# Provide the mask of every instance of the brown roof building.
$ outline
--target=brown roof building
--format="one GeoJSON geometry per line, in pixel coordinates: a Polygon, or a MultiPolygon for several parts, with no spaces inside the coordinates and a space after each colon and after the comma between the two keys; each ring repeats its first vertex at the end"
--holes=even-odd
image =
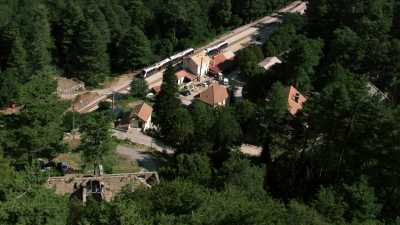
{"type": "Polygon", "coordinates": [[[192,56],[185,59],[184,60],[184,67],[186,68],[195,75],[200,77],[205,76],[208,72],[210,64],[211,58],[205,54],[206,53],[202,51],[192,56]]]}
{"type": "Polygon", "coordinates": [[[186,70],[181,70],[175,73],[177,79],[178,85],[182,85],[183,83],[187,83],[191,82],[196,79],[196,76],[186,70]]]}
{"type": "Polygon", "coordinates": [[[132,113],[132,115],[136,116],[138,118],[144,122],[148,121],[152,114],[153,110],[153,108],[149,105],[145,103],[143,103],[136,106],[135,107],[132,113]]]}
{"type": "Polygon", "coordinates": [[[266,58],[258,64],[258,65],[266,70],[268,70],[273,66],[277,64],[283,63],[282,62],[279,58],[275,57],[268,57],[266,58]]]}
{"type": "Polygon", "coordinates": [[[135,106],[133,110],[128,114],[127,115],[118,126],[119,129],[124,130],[128,130],[132,128],[140,128],[144,131],[150,128],[151,128],[152,124],[151,120],[153,109],[151,106],[145,103],[141,103],[141,104],[135,106]]]}
{"type": "Polygon", "coordinates": [[[208,89],[201,93],[200,94],[198,98],[202,101],[212,106],[225,106],[226,104],[226,102],[229,96],[228,93],[227,88],[216,83],[212,83],[208,88],[208,89]]]}
{"type": "Polygon", "coordinates": [[[290,114],[294,116],[299,111],[303,108],[303,105],[307,100],[297,89],[292,86],[291,86],[287,88],[288,94],[288,109],[290,114]]]}
{"type": "Polygon", "coordinates": [[[233,67],[234,61],[234,57],[235,57],[234,53],[230,52],[226,52],[213,56],[212,58],[210,66],[210,72],[215,75],[217,75],[223,73],[224,71],[229,69],[233,67]]]}

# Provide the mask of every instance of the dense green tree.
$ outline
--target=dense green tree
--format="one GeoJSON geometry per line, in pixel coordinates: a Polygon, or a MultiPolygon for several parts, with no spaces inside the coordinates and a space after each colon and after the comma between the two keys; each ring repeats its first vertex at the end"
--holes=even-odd
{"type": "Polygon", "coordinates": [[[301,37],[296,39],[296,40],[291,51],[284,56],[284,64],[278,66],[279,72],[284,74],[285,78],[284,82],[295,86],[304,92],[310,91],[313,87],[312,82],[315,71],[314,67],[318,66],[318,65],[323,53],[322,54],[323,41],[320,39],[310,39],[305,37],[301,37]]]}
{"type": "Polygon", "coordinates": [[[226,27],[230,25],[232,14],[232,5],[231,0],[224,0],[220,1],[215,1],[213,7],[212,5],[211,14],[211,19],[213,26],[217,29],[226,29],[226,27]]]}
{"type": "Polygon", "coordinates": [[[298,202],[293,200],[288,205],[288,211],[286,219],[288,225],[289,224],[297,224],[324,225],[328,225],[329,223],[325,221],[325,220],[321,215],[320,216],[316,210],[309,207],[298,202]]]}
{"type": "Polygon", "coordinates": [[[239,191],[232,188],[222,192],[212,192],[209,197],[205,198],[205,203],[197,210],[193,212],[192,220],[192,224],[222,225],[225,224],[236,224],[239,220],[241,224],[265,224],[267,220],[271,224],[285,224],[284,222],[287,216],[283,204],[279,203],[268,198],[263,201],[250,200],[243,191],[239,191]]]}
{"type": "Polygon", "coordinates": [[[186,152],[198,151],[203,152],[210,150],[212,146],[212,139],[210,136],[211,130],[215,122],[215,118],[214,109],[208,105],[203,102],[199,101],[195,101],[192,105],[192,109],[191,113],[194,127],[194,132],[193,136],[194,140],[190,142],[190,146],[189,146],[182,150],[186,152]]]}
{"type": "Polygon", "coordinates": [[[242,132],[244,136],[244,141],[250,141],[250,143],[254,143],[253,142],[256,138],[257,134],[256,130],[254,128],[256,125],[256,120],[255,120],[257,109],[257,105],[253,103],[246,99],[235,104],[235,115],[237,120],[241,127],[242,132]]]}
{"type": "Polygon", "coordinates": [[[39,224],[48,225],[64,225],[67,223],[68,211],[68,206],[67,201],[69,200],[65,197],[56,196],[52,191],[38,185],[29,185],[28,188],[20,183],[17,187],[8,186],[9,190],[6,200],[0,203],[0,223],[6,225],[12,225],[16,224],[23,225],[39,224]]]}
{"type": "Polygon", "coordinates": [[[124,71],[129,70],[133,70],[141,68],[151,63],[152,59],[152,52],[151,48],[150,43],[145,34],[137,27],[134,27],[129,30],[118,44],[116,48],[117,59],[114,63],[118,70],[124,71]]]}
{"type": "Polygon", "coordinates": [[[141,215],[140,210],[140,209],[137,204],[133,201],[131,200],[119,199],[114,203],[111,205],[113,206],[111,215],[112,215],[111,221],[117,221],[118,224],[135,225],[150,225],[152,221],[151,220],[150,218],[147,218],[141,215]]]}
{"type": "Polygon", "coordinates": [[[95,85],[104,80],[105,76],[109,73],[109,57],[107,53],[107,44],[104,39],[103,35],[91,19],[88,19],[79,26],[79,31],[75,37],[76,43],[74,46],[72,52],[74,53],[69,55],[67,60],[67,64],[71,66],[68,70],[70,73],[77,74],[81,80],[86,82],[90,85],[95,85]]]}
{"type": "Polygon", "coordinates": [[[154,211],[168,214],[179,215],[190,214],[202,204],[207,193],[198,185],[196,185],[188,181],[178,179],[171,182],[165,182],[155,187],[152,191],[150,197],[151,204],[154,211]]]}
{"type": "Polygon", "coordinates": [[[178,46],[180,48],[189,48],[194,43],[198,43],[205,40],[206,36],[208,20],[205,10],[201,9],[198,1],[194,0],[176,0],[172,1],[167,1],[160,10],[157,19],[157,29],[159,29],[159,34],[164,34],[163,36],[171,40],[174,44],[174,46],[178,46]]]}
{"type": "Polygon", "coordinates": [[[146,25],[149,21],[151,19],[152,15],[150,11],[145,5],[143,1],[144,0],[130,0],[128,5],[127,8],[129,14],[132,19],[132,26],[136,26],[142,30],[144,30],[146,26],[146,25]]]}
{"type": "Polygon", "coordinates": [[[38,5],[32,8],[30,14],[33,20],[29,29],[29,33],[28,38],[30,41],[28,42],[29,56],[32,72],[44,72],[48,70],[50,66],[51,61],[51,50],[53,47],[53,43],[50,31],[50,25],[48,19],[48,10],[46,6],[42,4],[38,4],[38,5]]]}
{"type": "Polygon", "coordinates": [[[179,177],[190,180],[194,183],[198,183],[202,185],[206,185],[210,183],[212,178],[212,170],[209,158],[204,154],[195,153],[193,154],[181,154],[177,155],[176,160],[176,168],[174,168],[174,176],[179,177]]]}
{"type": "Polygon", "coordinates": [[[160,93],[157,95],[156,102],[154,106],[155,116],[154,121],[161,131],[161,134],[167,135],[169,131],[167,127],[170,127],[170,124],[174,122],[172,119],[174,113],[180,106],[180,101],[177,97],[177,93],[178,89],[174,68],[170,67],[164,72],[163,81],[160,93]]]}
{"type": "Polygon", "coordinates": [[[223,163],[222,167],[218,170],[217,174],[216,183],[217,188],[234,188],[238,190],[242,190],[248,194],[249,198],[256,199],[261,199],[266,196],[264,196],[263,182],[264,172],[262,168],[252,165],[250,161],[242,158],[239,154],[233,154],[228,160],[223,163]]]}
{"type": "Polygon", "coordinates": [[[368,221],[376,219],[377,216],[381,210],[381,206],[377,203],[377,199],[374,192],[374,189],[370,187],[365,177],[362,177],[360,181],[350,186],[346,185],[344,187],[347,193],[346,192],[347,201],[351,210],[348,211],[348,216],[354,220],[359,221],[368,221]]]}
{"type": "Polygon", "coordinates": [[[145,98],[147,94],[149,91],[147,83],[143,78],[134,78],[131,83],[130,86],[130,92],[133,97],[145,98]]]}
{"type": "Polygon", "coordinates": [[[310,21],[310,31],[313,36],[328,38],[337,27],[343,25],[347,26],[359,33],[364,37],[379,36],[390,31],[392,23],[393,11],[393,1],[387,0],[380,0],[376,1],[372,0],[359,0],[350,2],[344,1],[338,1],[332,2],[324,0],[325,1],[318,1],[312,0],[308,5],[307,15],[310,21]]]}
{"type": "Polygon", "coordinates": [[[263,15],[267,11],[266,6],[263,1],[257,0],[244,0],[246,1],[233,0],[232,3],[232,9],[233,13],[239,16],[243,19],[244,22],[249,22],[263,15]]]}
{"type": "Polygon", "coordinates": [[[343,197],[338,194],[332,187],[326,188],[322,187],[318,193],[317,192],[316,198],[313,203],[313,207],[322,215],[323,215],[328,219],[330,223],[337,224],[345,224],[344,218],[344,214],[347,209],[347,204],[344,202],[343,197]]]}
{"type": "Polygon", "coordinates": [[[81,24],[84,19],[83,11],[78,3],[77,5],[77,1],[71,0],[73,1],[66,1],[64,6],[60,14],[60,18],[53,27],[53,31],[55,40],[55,44],[57,48],[57,53],[58,57],[57,62],[60,66],[68,70],[72,65],[65,65],[66,61],[67,60],[73,57],[73,46],[78,42],[74,38],[78,31],[81,24]]]}
{"type": "Polygon", "coordinates": [[[364,48],[363,43],[357,33],[356,33],[347,27],[339,28],[334,31],[332,42],[332,46],[334,46],[329,53],[328,57],[330,57],[330,62],[337,62],[346,67],[350,68],[354,71],[359,71],[361,65],[360,65],[366,53],[364,48]]]}
{"type": "Polygon", "coordinates": [[[7,63],[7,70],[14,70],[11,72],[13,72],[17,75],[16,78],[16,82],[20,82],[23,83],[27,82],[29,77],[27,67],[27,56],[26,51],[24,48],[20,35],[17,32],[7,63]]]}
{"type": "Polygon", "coordinates": [[[296,37],[296,30],[294,25],[290,24],[284,24],[280,27],[279,27],[277,31],[273,33],[263,45],[263,50],[265,55],[269,57],[276,56],[278,56],[291,49],[293,43],[296,37]]]}
{"type": "Polygon", "coordinates": [[[240,126],[235,117],[231,108],[220,108],[217,112],[216,119],[215,123],[212,129],[212,135],[214,142],[214,147],[213,161],[218,167],[222,162],[228,158],[232,147],[236,146],[240,141],[241,131],[240,126]]]}
{"type": "Polygon", "coordinates": [[[80,131],[83,135],[82,138],[82,142],[80,146],[82,153],[82,157],[86,164],[86,166],[96,168],[96,166],[105,162],[107,157],[109,157],[114,149],[114,143],[111,136],[111,123],[109,118],[104,114],[100,112],[96,112],[86,117],[83,123],[80,127],[80,131]]]}
{"type": "Polygon", "coordinates": [[[238,53],[237,58],[238,65],[241,72],[241,74],[245,79],[257,74],[257,72],[261,70],[261,67],[258,66],[258,63],[261,62],[264,57],[262,52],[260,48],[256,47],[250,47],[242,50],[238,53]]]}
{"type": "Polygon", "coordinates": [[[270,115],[273,120],[277,120],[281,119],[287,114],[288,110],[288,92],[286,88],[278,81],[278,82],[274,83],[272,87],[268,96],[268,100],[269,100],[266,107],[270,115]]]}
{"type": "Polygon", "coordinates": [[[1,90],[0,97],[0,106],[4,106],[12,102],[14,102],[19,99],[18,98],[19,94],[19,90],[22,84],[18,82],[18,75],[15,70],[8,70],[0,73],[0,87],[2,91],[1,90]]]}
{"type": "Polygon", "coordinates": [[[81,1],[81,6],[83,10],[85,18],[85,22],[90,20],[101,34],[102,41],[108,44],[111,42],[111,31],[106,18],[104,14],[101,9],[101,4],[104,4],[104,0],[100,5],[98,1],[92,0],[89,0],[85,1],[81,1]]]}
{"type": "Polygon", "coordinates": [[[187,109],[183,108],[184,107],[180,107],[175,110],[174,110],[172,115],[168,116],[169,123],[167,124],[162,128],[168,132],[164,133],[165,137],[165,141],[173,146],[180,146],[186,143],[191,139],[194,132],[193,123],[192,119],[187,109]]]}
{"type": "Polygon", "coordinates": [[[6,153],[13,156],[16,159],[26,158],[30,163],[33,157],[45,157],[49,158],[62,149],[60,146],[63,135],[62,126],[62,114],[65,109],[64,105],[58,101],[55,91],[56,84],[54,79],[45,74],[37,74],[26,84],[20,89],[19,94],[18,105],[22,106],[20,113],[14,116],[7,124],[9,131],[8,135],[9,141],[6,148],[6,153]]]}

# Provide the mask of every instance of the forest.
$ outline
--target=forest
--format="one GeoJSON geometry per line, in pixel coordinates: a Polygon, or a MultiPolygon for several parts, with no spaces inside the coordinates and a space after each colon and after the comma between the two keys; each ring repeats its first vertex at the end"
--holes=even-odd
{"type": "MultiPolygon", "coordinates": [[[[64,113],[69,103],[59,101],[55,93],[56,85],[54,76],[76,77],[94,87],[118,74],[139,69],[174,52],[203,44],[224,32],[270,13],[289,2],[283,0],[3,0],[0,5],[0,106],[14,102],[23,106],[18,114],[0,116],[0,225],[84,225],[199,224],[222,225],[230,224],[251,225],[271,224],[278,225],[400,225],[400,0],[308,0],[306,15],[292,14],[281,15],[282,22],[262,46],[251,46],[237,53],[236,62],[244,82],[243,99],[231,98],[228,106],[214,108],[198,101],[188,108],[180,103],[174,68],[168,68],[164,75],[160,94],[156,97],[154,122],[159,128],[158,138],[176,149],[175,154],[168,156],[159,170],[161,183],[149,190],[123,191],[112,202],[101,202],[91,199],[84,205],[43,187],[47,174],[41,173],[36,164],[36,158],[51,158],[68,149],[62,141],[64,133],[70,131],[71,113],[64,113]],[[295,86],[307,99],[303,110],[294,116],[288,113],[286,86],[295,86]],[[239,148],[243,143],[262,146],[261,157],[249,157],[240,153],[239,148]],[[257,65],[263,58],[277,55],[283,62],[266,71],[257,65]],[[371,94],[371,85],[381,91],[371,94]]],[[[113,142],[110,132],[110,108],[101,107],[98,111],[81,117],[82,147],[83,156],[90,164],[94,159],[105,163],[113,151],[113,142]]],[[[143,86],[137,79],[131,87],[143,86]]]]}

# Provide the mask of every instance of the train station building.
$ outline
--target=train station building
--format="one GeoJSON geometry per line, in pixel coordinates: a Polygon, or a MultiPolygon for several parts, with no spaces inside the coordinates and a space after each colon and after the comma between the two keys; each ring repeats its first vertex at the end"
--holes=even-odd
{"type": "Polygon", "coordinates": [[[192,56],[185,59],[184,60],[184,67],[192,73],[200,78],[205,76],[208,72],[211,60],[209,56],[207,56],[205,52],[202,51],[192,56]]]}

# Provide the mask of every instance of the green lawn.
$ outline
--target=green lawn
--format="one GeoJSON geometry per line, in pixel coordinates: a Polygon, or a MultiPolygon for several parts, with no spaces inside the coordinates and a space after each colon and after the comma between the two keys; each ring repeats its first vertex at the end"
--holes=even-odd
{"type": "MultiPolygon", "coordinates": [[[[115,157],[108,162],[112,162],[112,172],[115,173],[131,173],[140,171],[140,169],[138,163],[118,154],[115,154],[115,157]]],[[[83,165],[83,161],[82,161],[80,153],[74,152],[70,152],[72,153],[63,153],[59,155],[55,158],[56,161],[61,162],[67,162],[70,167],[71,167],[75,170],[81,170],[83,165]]],[[[93,169],[91,168],[86,168],[84,173],[92,173],[93,169]]]]}

